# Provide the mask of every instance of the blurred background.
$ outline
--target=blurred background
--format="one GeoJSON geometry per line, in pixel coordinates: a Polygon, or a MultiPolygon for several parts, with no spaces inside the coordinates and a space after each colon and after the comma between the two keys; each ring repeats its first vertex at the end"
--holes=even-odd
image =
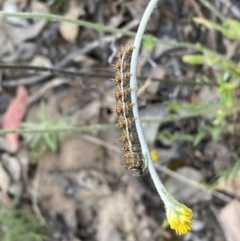
{"type": "Polygon", "coordinates": [[[0,29],[0,114],[2,126],[0,140],[0,236],[2,241],[182,241],[239,241],[240,214],[239,139],[239,82],[240,68],[238,63],[240,54],[240,2],[235,0],[163,0],[158,3],[147,26],[145,38],[140,53],[138,65],[138,102],[145,135],[156,168],[161,179],[168,190],[176,199],[188,206],[195,212],[192,231],[180,237],[169,227],[163,203],[158,195],[147,169],[142,178],[134,178],[129,175],[124,164],[122,144],[119,140],[120,132],[116,126],[113,74],[117,51],[125,44],[134,40],[127,32],[123,33],[119,29],[136,32],[140,21],[149,0],[0,0],[0,29]],[[27,18],[18,18],[16,12],[33,13],[27,18]],[[85,21],[78,24],[66,22],[62,18],[85,21]],[[13,13],[13,16],[3,16],[3,12],[13,13]],[[17,133],[7,133],[13,129],[19,129],[17,133]],[[57,14],[58,18],[51,16],[47,14],[57,14]]]}

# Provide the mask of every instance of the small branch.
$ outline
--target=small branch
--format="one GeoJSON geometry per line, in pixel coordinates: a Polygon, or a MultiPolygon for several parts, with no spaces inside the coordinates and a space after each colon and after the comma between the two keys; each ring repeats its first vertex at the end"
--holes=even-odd
{"type": "Polygon", "coordinates": [[[231,201],[233,199],[228,196],[224,194],[214,190],[206,190],[206,187],[202,184],[193,180],[189,179],[189,178],[182,175],[169,169],[166,167],[159,164],[159,165],[156,166],[156,170],[157,169],[162,172],[190,186],[200,190],[204,192],[209,193],[214,196],[218,198],[227,203],[231,201]]]}
{"type": "MultiPolygon", "coordinates": [[[[91,77],[108,78],[112,78],[112,73],[106,74],[96,73],[98,72],[93,71],[89,72],[83,71],[74,71],[64,70],[56,68],[44,67],[36,66],[24,65],[20,65],[8,64],[0,63],[0,69],[4,69],[25,70],[33,70],[37,72],[46,72],[52,74],[56,74],[66,76],[87,76],[91,77]]],[[[201,83],[186,81],[180,81],[168,79],[165,79],[151,78],[151,81],[158,81],[162,83],[169,83],[178,85],[182,85],[197,86],[195,85],[202,86],[218,86],[218,83],[211,82],[213,83],[199,82],[201,83]]],[[[4,80],[6,81],[2,81],[2,86],[3,86],[7,87],[12,86],[11,80],[4,80]]],[[[136,77],[141,80],[146,80],[146,77],[140,76],[136,77]]],[[[26,84],[29,84],[29,81],[27,80],[26,84]]],[[[21,82],[21,84],[25,84],[23,83],[21,82]]],[[[35,83],[34,81],[33,84],[35,83]]]]}
{"type": "MultiPolygon", "coordinates": [[[[74,71],[64,70],[56,68],[46,67],[35,66],[27,65],[18,65],[10,64],[0,63],[0,69],[26,70],[33,70],[37,72],[45,72],[53,74],[59,74],[69,76],[84,76],[101,77],[103,78],[110,77],[110,73],[109,75],[97,73],[91,73],[84,71],[80,71],[76,72],[74,71]]],[[[7,83],[7,81],[4,82],[7,83]]]]}
{"type": "Polygon", "coordinates": [[[177,121],[179,120],[191,118],[206,114],[212,113],[214,115],[216,110],[216,106],[214,105],[209,108],[205,108],[207,109],[201,111],[193,112],[186,114],[182,115],[172,114],[169,115],[160,119],[155,118],[147,119],[142,119],[141,121],[145,123],[151,124],[152,123],[158,123],[163,124],[168,122],[177,121]]]}
{"type": "Polygon", "coordinates": [[[85,140],[87,141],[95,144],[105,148],[111,151],[115,152],[119,154],[123,153],[122,152],[119,148],[119,147],[114,145],[99,138],[92,136],[91,135],[83,134],[81,137],[85,140]]]}

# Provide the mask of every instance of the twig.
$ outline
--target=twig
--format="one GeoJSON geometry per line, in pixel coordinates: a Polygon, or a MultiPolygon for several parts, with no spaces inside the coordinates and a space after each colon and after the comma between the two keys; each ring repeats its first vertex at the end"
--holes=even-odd
{"type": "MultiPolygon", "coordinates": [[[[116,36],[107,36],[102,40],[103,41],[97,40],[91,43],[77,51],[75,51],[69,54],[58,63],[55,66],[56,69],[61,69],[67,65],[75,56],[79,55],[83,55],[89,52],[98,47],[102,44],[102,41],[106,42],[110,42],[115,40],[121,37],[122,35],[118,33],[116,36]]],[[[24,85],[29,85],[41,82],[51,77],[52,75],[51,73],[44,76],[35,76],[28,78],[24,78],[17,81],[13,80],[11,81],[3,82],[3,86],[11,87],[15,86],[24,85]]],[[[131,24],[127,24],[122,30],[132,28],[139,22],[135,21],[134,20],[131,24]]],[[[48,70],[51,68],[47,68],[48,70]]],[[[1,16],[1,11],[0,14],[1,16]]]]}
{"type": "MultiPolygon", "coordinates": [[[[38,66],[22,65],[17,65],[0,63],[0,69],[29,70],[33,70],[37,72],[46,72],[52,74],[60,74],[64,76],[86,76],[104,78],[112,78],[112,73],[106,74],[97,73],[94,71],[74,71],[64,70],[57,68],[42,67],[38,66]]],[[[151,81],[158,81],[162,83],[168,83],[180,85],[188,85],[193,86],[197,85],[202,86],[218,86],[218,83],[210,82],[211,83],[202,82],[198,83],[196,82],[184,81],[180,81],[168,79],[165,79],[151,78],[151,81]]],[[[24,85],[29,84],[33,84],[37,83],[33,80],[29,81],[29,80],[25,78],[21,81],[15,80],[14,81],[8,80],[2,81],[2,86],[8,87],[10,86],[14,86],[18,83],[18,85],[24,84],[24,85]]],[[[136,78],[143,80],[147,79],[145,78],[147,77],[140,76],[136,78]]]]}
{"type": "Polygon", "coordinates": [[[40,98],[50,89],[64,84],[73,85],[73,82],[72,82],[68,80],[58,78],[53,80],[49,82],[48,82],[45,84],[38,90],[31,95],[28,99],[28,104],[31,104],[38,100],[40,98]]]}
{"type": "Polygon", "coordinates": [[[151,84],[152,80],[151,78],[147,78],[147,79],[143,85],[144,86],[142,86],[138,89],[137,96],[138,97],[139,97],[143,94],[144,94],[147,89],[151,84]]]}
{"type": "Polygon", "coordinates": [[[105,148],[110,150],[111,151],[119,153],[119,154],[123,152],[119,149],[119,147],[114,145],[110,143],[100,139],[96,137],[90,136],[92,135],[83,134],[81,137],[85,140],[100,146],[105,147],[105,148]]]}
{"type": "Polygon", "coordinates": [[[227,203],[231,201],[233,199],[228,196],[222,193],[218,192],[214,190],[206,190],[206,187],[202,184],[190,179],[189,178],[184,176],[169,169],[159,164],[159,165],[156,166],[156,170],[157,169],[162,172],[184,183],[195,188],[205,192],[208,193],[209,193],[227,203]]]}

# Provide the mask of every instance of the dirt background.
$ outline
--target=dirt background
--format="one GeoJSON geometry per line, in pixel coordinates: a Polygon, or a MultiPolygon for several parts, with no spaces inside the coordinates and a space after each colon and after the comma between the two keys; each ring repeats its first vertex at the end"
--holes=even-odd
{"type": "MultiPolygon", "coordinates": [[[[220,184],[212,191],[201,191],[201,184],[211,184],[219,178],[221,171],[231,168],[239,151],[239,134],[223,136],[217,140],[206,138],[195,148],[190,142],[180,141],[159,140],[158,134],[166,130],[174,134],[183,134],[196,133],[200,122],[209,121],[207,115],[182,120],[148,124],[143,124],[148,146],[159,155],[155,164],[161,179],[175,198],[192,208],[194,212],[194,221],[192,231],[185,236],[177,236],[167,225],[164,206],[156,191],[148,172],[140,179],[131,177],[124,166],[118,128],[113,127],[104,130],[80,133],[76,131],[69,133],[49,135],[40,133],[31,133],[5,137],[1,136],[0,189],[0,202],[7,210],[16,197],[18,201],[18,208],[30,210],[46,229],[48,240],[93,241],[181,241],[239,241],[240,233],[239,178],[220,184]],[[168,175],[165,170],[172,170],[178,176],[168,175]]],[[[30,128],[44,128],[93,125],[115,124],[116,120],[112,63],[120,46],[134,39],[120,35],[100,32],[73,24],[7,17],[0,19],[0,58],[1,64],[27,65],[72,71],[73,75],[47,71],[43,72],[25,69],[0,69],[1,90],[0,95],[0,112],[4,130],[18,126],[21,121],[30,128]],[[15,99],[15,105],[11,111],[8,110],[15,99]]],[[[182,61],[182,56],[193,51],[182,48],[173,48],[159,43],[150,51],[142,46],[138,65],[139,85],[140,92],[139,103],[141,117],[151,119],[167,117],[170,113],[167,104],[170,100],[179,103],[200,103],[204,100],[218,101],[216,87],[202,86],[195,89],[194,84],[197,74],[204,73],[214,80],[214,73],[211,68],[204,66],[190,66],[182,61]],[[163,81],[151,81],[151,76],[163,81]]],[[[215,31],[210,31],[192,21],[194,17],[204,17],[216,22],[218,18],[196,0],[173,0],[171,1],[159,1],[147,27],[146,32],[166,41],[201,43],[205,46],[237,61],[239,60],[239,42],[228,40],[215,31]]],[[[73,0],[67,1],[1,0],[0,5],[2,11],[11,12],[30,12],[51,13],[133,31],[137,30],[138,25],[149,0],[73,0]]],[[[209,1],[227,17],[240,19],[240,5],[238,1],[209,1]]]]}

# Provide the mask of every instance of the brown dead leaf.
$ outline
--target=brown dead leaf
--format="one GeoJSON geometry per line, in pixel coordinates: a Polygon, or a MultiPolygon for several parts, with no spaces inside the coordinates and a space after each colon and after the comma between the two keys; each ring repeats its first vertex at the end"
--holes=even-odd
{"type": "MultiPolygon", "coordinates": [[[[155,119],[160,119],[166,116],[168,112],[166,108],[160,103],[150,107],[142,111],[141,112],[141,118],[146,119],[151,119],[157,118],[155,119]]],[[[156,139],[156,137],[158,133],[159,123],[150,123],[152,124],[147,123],[143,123],[143,129],[146,141],[151,146],[156,139]]]]}
{"type": "Polygon", "coordinates": [[[12,179],[16,182],[19,182],[21,177],[21,168],[20,164],[18,160],[15,156],[11,156],[5,153],[2,156],[2,161],[3,165],[10,175],[12,179]]]}
{"type": "MultiPolygon", "coordinates": [[[[24,86],[20,86],[17,90],[17,94],[15,98],[13,99],[3,117],[3,121],[2,125],[4,130],[14,129],[18,129],[27,109],[28,93],[25,87],[24,86]]],[[[16,152],[18,148],[19,144],[19,134],[15,133],[11,134],[7,134],[6,137],[11,147],[11,152],[16,152]]]]}
{"type": "MultiPolygon", "coordinates": [[[[42,67],[51,68],[53,67],[52,61],[48,58],[46,56],[40,55],[35,55],[30,64],[32,66],[42,67]]],[[[46,72],[44,72],[42,73],[39,74],[46,75],[46,72]]],[[[28,71],[33,73],[35,72],[33,71],[28,71]]]]}
{"type": "MultiPolygon", "coordinates": [[[[79,26],[75,24],[67,22],[62,22],[60,25],[60,32],[64,39],[71,43],[75,43],[79,30],[79,26]]],[[[84,13],[82,7],[76,6],[71,6],[67,13],[65,13],[64,17],[69,18],[76,20],[78,19],[78,17],[84,13]]]]}
{"type": "Polygon", "coordinates": [[[141,15],[144,10],[142,9],[145,9],[146,5],[146,2],[143,0],[140,0],[136,1],[131,1],[127,3],[125,3],[126,7],[129,11],[132,16],[137,18],[137,16],[141,15]]]}
{"type": "Polygon", "coordinates": [[[75,231],[76,225],[75,207],[74,200],[66,196],[64,187],[55,180],[54,180],[52,176],[46,173],[42,173],[39,169],[38,172],[33,182],[33,188],[34,192],[39,196],[38,201],[43,209],[48,211],[48,215],[49,215],[54,219],[57,224],[53,229],[53,236],[62,237],[70,235],[75,231]],[[63,224],[57,220],[57,215],[63,218],[63,224]],[[64,225],[65,229],[61,229],[61,225],[64,225]]]}
{"type": "Polygon", "coordinates": [[[239,175],[235,178],[229,178],[227,182],[225,181],[223,177],[221,178],[220,179],[217,186],[214,189],[216,190],[223,191],[235,196],[235,197],[240,198],[240,174],[237,174],[239,175]]]}
{"type": "Polygon", "coordinates": [[[151,72],[150,74],[152,78],[160,78],[160,79],[165,77],[166,75],[166,69],[163,67],[159,65],[156,65],[152,67],[151,72]]]}
{"type": "Polygon", "coordinates": [[[128,233],[128,240],[134,240],[132,229],[133,231],[137,221],[134,211],[133,188],[134,187],[130,186],[126,194],[122,191],[115,192],[114,194],[105,198],[100,201],[99,212],[97,240],[110,240],[110,234],[114,234],[114,236],[118,237],[117,230],[121,230],[124,232],[128,233]],[[108,239],[105,238],[108,237],[108,239]]]}
{"type": "Polygon", "coordinates": [[[1,191],[0,192],[0,200],[1,206],[2,204],[5,208],[9,209],[11,206],[11,201],[7,193],[5,193],[1,191]]]}
{"type": "Polygon", "coordinates": [[[78,172],[68,173],[64,174],[65,177],[80,188],[81,191],[77,194],[76,192],[75,195],[78,201],[84,201],[84,200],[88,201],[89,197],[91,199],[96,199],[96,198],[105,196],[110,195],[111,192],[108,184],[104,176],[99,172],[92,169],[83,169],[78,172]]]}
{"type": "Polygon", "coordinates": [[[32,12],[43,13],[48,13],[49,11],[49,9],[46,3],[44,3],[41,1],[31,1],[31,5],[30,8],[31,6],[31,10],[32,12]]]}
{"type": "MultiPolygon", "coordinates": [[[[7,33],[5,33],[9,36],[11,36],[11,38],[8,37],[8,40],[12,41],[17,45],[23,43],[25,40],[34,38],[41,32],[47,21],[40,19],[42,20],[37,20],[32,24],[26,24],[22,27],[16,26],[9,24],[5,23],[7,24],[5,29],[7,33]]],[[[46,6],[46,4],[44,4],[38,1],[32,1],[31,7],[31,11],[33,12],[42,13],[48,13],[48,9],[46,6]]],[[[19,21],[19,17],[17,20],[19,21]]]]}
{"type": "Polygon", "coordinates": [[[83,139],[82,139],[80,134],[76,135],[73,135],[60,142],[60,149],[61,151],[58,158],[57,165],[58,170],[63,172],[74,171],[84,168],[93,168],[96,170],[103,170],[105,165],[104,158],[104,149],[99,146],[95,144],[88,142],[87,142],[83,139]]]}
{"type": "Polygon", "coordinates": [[[90,124],[94,124],[98,123],[99,119],[99,113],[102,103],[97,99],[92,101],[88,104],[82,109],[75,113],[73,117],[73,123],[76,124],[83,124],[87,123],[90,124]]]}
{"type": "Polygon", "coordinates": [[[5,55],[5,54],[9,52],[13,52],[14,48],[14,44],[13,41],[9,41],[8,31],[5,25],[5,20],[2,19],[4,18],[0,18],[0,29],[1,33],[0,38],[0,46],[5,46],[3,47],[5,48],[1,47],[0,50],[0,55],[1,57],[5,55]]]}
{"type": "Polygon", "coordinates": [[[239,230],[240,224],[240,203],[238,200],[234,200],[231,202],[223,208],[221,209],[220,214],[219,216],[223,227],[225,230],[226,235],[229,237],[228,240],[235,241],[239,241],[240,233],[240,228],[239,230]]]}
{"type": "Polygon", "coordinates": [[[1,163],[0,164],[0,186],[1,190],[5,193],[7,192],[10,184],[10,179],[7,173],[3,167],[1,163]]]}
{"type": "MultiPolygon", "coordinates": [[[[20,12],[23,10],[18,6],[17,2],[13,1],[9,1],[9,0],[4,2],[2,7],[2,11],[6,12],[17,13],[15,12],[20,12]]],[[[26,19],[22,19],[14,17],[6,17],[6,21],[12,24],[19,26],[27,26],[27,21],[26,19]]]]}

